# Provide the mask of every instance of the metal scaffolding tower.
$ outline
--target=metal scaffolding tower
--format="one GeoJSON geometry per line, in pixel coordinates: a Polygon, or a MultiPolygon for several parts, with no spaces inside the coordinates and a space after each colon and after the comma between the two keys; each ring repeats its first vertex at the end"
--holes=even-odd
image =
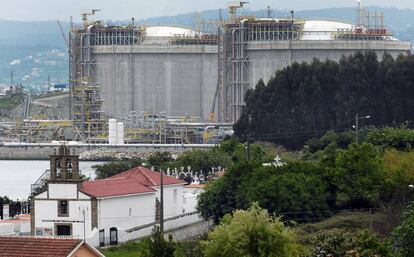
{"type": "Polygon", "coordinates": [[[84,18],[84,26],[81,28],[71,28],[70,39],[70,54],[71,58],[70,71],[70,96],[72,108],[73,128],[75,135],[75,139],[83,142],[90,141],[104,132],[106,123],[101,108],[102,101],[100,97],[100,87],[96,84],[95,73],[95,62],[91,54],[93,42],[93,25],[85,20],[86,15],[93,15],[96,9],[90,14],[82,14],[84,18]]]}

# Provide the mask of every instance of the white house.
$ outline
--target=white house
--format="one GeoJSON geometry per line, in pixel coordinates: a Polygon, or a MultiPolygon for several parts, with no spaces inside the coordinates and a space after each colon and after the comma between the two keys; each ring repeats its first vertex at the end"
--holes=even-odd
{"type": "MultiPolygon", "coordinates": [[[[51,161],[50,174],[43,184],[39,182],[31,188],[34,192],[32,198],[31,218],[32,234],[39,236],[71,236],[75,238],[89,238],[99,233],[99,244],[118,243],[118,232],[128,230],[159,221],[160,215],[160,193],[161,177],[159,173],[143,167],[137,167],[106,179],[84,182],[79,179],[78,156],[71,155],[69,149],[65,146],[61,146],[58,154],[50,157],[51,161]]],[[[164,215],[165,219],[185,216],[184,199],[183,193],[185,182],[169,176],[163,175],[164,191],[164,215]]],[[[186,209],[194,210],[194,206],[186,209]]]]}

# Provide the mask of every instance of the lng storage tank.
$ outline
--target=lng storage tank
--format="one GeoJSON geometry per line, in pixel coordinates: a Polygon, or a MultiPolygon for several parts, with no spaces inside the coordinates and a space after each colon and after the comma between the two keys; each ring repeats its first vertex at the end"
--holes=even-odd
{"type": "Polygon", "coordinates": [[[343,56],[358,52],[375,51],[379,57],[386,53],[396,57],[401,54],[406,55],[411,52],[411,43],[396,39],[384,26],[382,14],[372,14],[360,10],[357,25],[342,22],[322,20],[297,20],[292,13],[291,17],[281,19],[232,16],[229,20],[219,20],[217,28],[208,32],[200,30],[173,26],[140,26],[133,23],[122,26],[84,20],[83,26],[71,28],[71,70],[73,117],[81,133],[91,133],[99,128],[102,112],[111,117],[124,117],[132,113],[164,113],[170,116],[195,116],[205,120],[231,123],[236,121],[240,115],[246,90],[254,87],[261,78],[266,82],[279,70],[295,62],[311,62],[314,58],[338,60],[343,56]]]}

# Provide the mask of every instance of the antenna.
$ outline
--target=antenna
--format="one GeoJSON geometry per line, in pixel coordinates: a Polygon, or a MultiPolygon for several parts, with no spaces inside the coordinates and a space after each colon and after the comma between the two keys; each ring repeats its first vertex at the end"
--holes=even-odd
{"type": "Polygon", "coordinates": [[[359,27],[363,26],[362,25],[362,5],[361,0],[357,0],[358,4],[357,9],[357,20],[356,25],[359,27]]]}

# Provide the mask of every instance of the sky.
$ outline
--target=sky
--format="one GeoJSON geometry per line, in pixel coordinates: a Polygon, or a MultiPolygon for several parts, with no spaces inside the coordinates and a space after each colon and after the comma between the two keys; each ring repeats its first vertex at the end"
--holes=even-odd
{"type": "MultiPolygon", "coordinates": [[[[134,17],[138,20],[152,17],[167,16],[205,10],[213,9],[226,8],[229,1],[223,0],[0,0],[0,20],[38,21],[55,20],[68,21],[70,16],[74,16],[75,20],[80,20],[80,13],[82,9],[100,9],[101,11],[96,18],[103,20],[125,20],[134,17]]],[[[269,5],[272,9],[287,10],[305,10],[336,7],[349,7],[358,5],[356,0],[250,0],[248,7],[253,10],[264,9],[269,5]]],[[[387,7],[396,7],[402,9],[407,8],[414,9],[414,0],[362,0],[363,5],[373,5],[387,7]]]]}

